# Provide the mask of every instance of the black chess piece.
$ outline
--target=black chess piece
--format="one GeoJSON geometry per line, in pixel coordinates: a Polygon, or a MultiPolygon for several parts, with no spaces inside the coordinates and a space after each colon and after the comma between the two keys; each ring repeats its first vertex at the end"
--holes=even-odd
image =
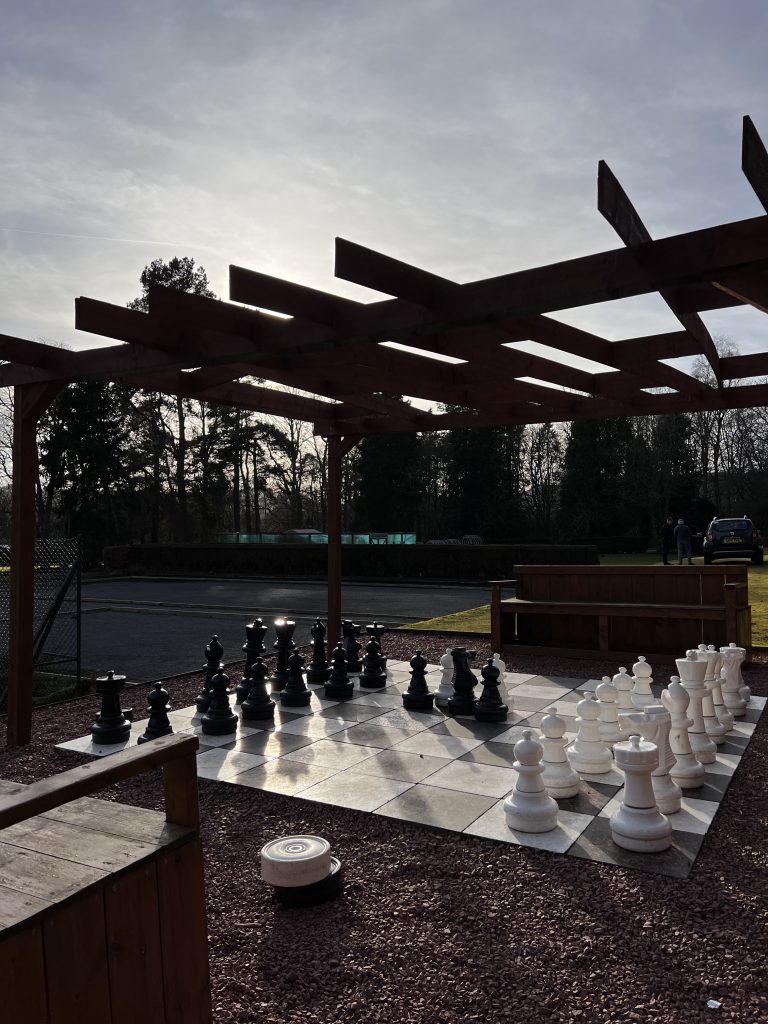
{"type": "Polygon", "coordinates": [[[366,645],[366,650],[362,674],[358,675],[361,688],[380,689],[386,686],[387,682],[386,673],[382,670],[381,663],[380,648],[375,639],[371,638],[366,645]]]}
{"type": "Polygon", "coordinates": [[[127,741],[130,735],[131,727],[130,721],[125,715],[121,707],[120,694],[125,684],[126,679],[125,675],[115,675],[114,670],[109,670],[106,676],[96,678],[96,691],[102,698],[100,711],[92,726],[91,731],[93,742],[100,745],[105,745],[121,743],[127,741]]]}
{"type": "Polygon", "coordinates": [[[288,679],[280,694],[280,702],[283,707],[305,707],[310,704],[312,691],[306,685],[303,677],[304,657],[295,649],[288,659],[288,679]]]}
{"type": "Polygon", "coordinates": [[[474,715],[474,687],[478,684],[478,679],[471,671],[469,667],[469,661],[475,658],[477,652],[465,650],[462,646],[451,650],[455,668],[453,685],[455,694],[447,701],[447,709],[451,715],[468,716],[474,715]]]}
{"type": "Polygon", "coordinates": [[[366,632],[371,639],[375,640],[379,647],[380,655],[380,663],[382,671],[386,671],[387,661],[387,657],[382,652],[382,645],[381,638],[387,627],[374,621],[366,626],[366,632]]]}
{"type": "Polygon", "coordinates": [[[403,693],[402,698],[403,705],[406,709],[426,711],[433,709],[434,694],[429,691],[425,671],[427,663],[420,650],[410,659],[411,677],[407,691],[403,693]]]}
{"type": "Polygon", "coordinates": [[[324,689],[325,696],[330,699],[348,699],[354,696],[354,682],[349,678],[347,670],[347,660],[346,653],[342,645],[338,644],[332,653],[332,670],[324,689]]]}
{"type": "Polygon", "coordinates": [[[326,659],[326,652],[325,643],[326,629],[319,617],[311,629],[312,643],[312,660],[307,669],[306,677],[308,683],[318,684],[327,682],[331,675],[331,669],[326,659]]]}
{"type": "Polygon", "coordinates": [[[238,718],[231,710],[228,693],[229,679],[225,673],[223,665],[220,665],[211,682],[209,707],[202,717],[201,724],[203,735],[223,735],[237,732],[238,718]]]}
{"type": "Polygon", "coordinates": [[[277,659],[274,671],[270,677],[271,686],[273,691],[281,691],[286,686],[289,676],[288,664],[291,653],[296,649],[293,640],[293,635],[296,625],[295,621],[279,617],[274,623],[275,632],[277,638],[273,646],[277,653],[277,659]]]}
{"type": "Polygon", "coordinates": [[[241,680],[236,689],[236,703],[242,703],[248,696],[251,683],[251,671],[256,658],[265,652],[263,641],[263,635],[267,631],[260,619],[245,626],[246,636],[246,641],[242,648],[245,656],[245,666],[241,680]]]}
{"type": "Polygon", "coordinates": [[[148,704],[150,710],[148,724],[143,734],[137,738],[137,743],[141,744],[153,739],[172,734],[173,730],[167,714],[171,710],[168,701],[169,693],[158,681],[148,695],[148,704]]]}
{"type": "Polygon", "coordinates": [[[196,699],[197,713],[204,713],[208,708],[210,702],[212,678],[218,670],[224,651],[217,635],[213,635],[212,640],[205,646],[205,653],[206,663],[205,668],[206,674],[203,689],[196,699]]]}
{"type": "Polygon", "coordinates": [[[360,658],[360,652],[363,646],[357,639],[361,632],[361,627],[349,620],[342,621],[342,635],[341,642],[347,657],[347,671],[350,673],[359,673],[362,669],[362,664],[360,658]]]}
{"type": "Polygon", "coordinates": [[[478,721],[485,722],[501,722],[506,720],[508,715],[508,706],[503,702],[499,692],[500,681],[500,672],[493,662],[492,656],[481,670],[483,689],[480,697],[475,703],[475,716],[478,721]]]}
{"type": "Polygon", "coordinates": [[[269,695],[267,687],[267,678],[268,670],[261,656],[257,656],[252,667],[250,679],[250,688],[247,696],[241,706],[243,720],[260,720],[274,718],[275,703],[269,695]]]}

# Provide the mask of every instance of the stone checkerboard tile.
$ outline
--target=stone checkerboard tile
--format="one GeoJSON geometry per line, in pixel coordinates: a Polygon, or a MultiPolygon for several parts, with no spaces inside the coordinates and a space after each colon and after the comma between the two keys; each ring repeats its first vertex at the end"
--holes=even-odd
{"type": "MultiPolygon", "coordinates": [[[[554,703],[570,723],[583,691],[594,688],[597,682],[506,673],[505,686],[510,713],[507,723],[481,724],[470,718],[449,718],[438,708],[431,712],[410,712],[402,707],[402,693],[408,686],[409,665],[397,661],[389,666],[387,686],[379,690],[356,689],[354,698],[343,702],[325,699],[322,686],[314,686],[309,708],[283,710],[278,703],[274,722],[239,724],[236,735],[205,736],[195,706],[174,710],[170,716],[174,730],[200,737],[199,778],[254,788],[503,842],[676,877],[687,876],[767,701],[753,696],[745,717],[737,721],[700,788],[685,792],[682,811],[672,816],[673,846],[663,854],[639,854],[616,847],[610,836],[609,818],[621,801],[623,774],[616,769],[600,776],[583,776],[580,795],[560,802],[559,824],[552,832],[534,835],[508,829],[502,803],[515,784],[513,747],[525,728],[538,726],[543,711],[554,703]]],[[[93,745],[89,734],[56,747],[102,757],[135,743],[147,723],[134,722],[127,743],[108,747],[93,745]]],[[[436,688],[440,670],[432,665],[427,672],[432,689],[436,688]]]]}

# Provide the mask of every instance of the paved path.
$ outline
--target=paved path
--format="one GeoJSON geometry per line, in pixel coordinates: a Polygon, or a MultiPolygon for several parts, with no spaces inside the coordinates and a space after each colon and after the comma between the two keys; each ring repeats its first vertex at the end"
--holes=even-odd
{"type": "MultiPolygon", "coordinates": [[[[101,673],[112,667],[133,682],[162,678],[202,668],[205,644],[215,632],[225,647],[224,661],[240,661],[245,623],[258,616],[268,623],[283,614],[297,620],[296,640],[300,645],[310,642],[309,629],[317,615],[326,618],[326,584],[314,581],[174,579],[130,578],[84,582],[82,632],[84,670],[101,673]]],[[[489,602],[488,586],[345,584],[342,595],[344,617],[363,624],[375,619],[389,625],[397,625],[480,605],[489,602]]],[[[268,648],[275,639],[271,630],[266,639],[268,648]]]]}

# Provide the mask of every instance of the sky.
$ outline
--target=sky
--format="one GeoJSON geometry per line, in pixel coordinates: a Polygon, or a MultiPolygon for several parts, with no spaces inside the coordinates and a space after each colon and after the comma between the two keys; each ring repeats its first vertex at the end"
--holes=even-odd
{"type": "MultiPolygon", "coordinates": [[[[741,116],[749,114],[768,143],[768,5],[759,0],[455,0],[136,0],[129,4],[51,0],[4,1],[0,39],[0,333],[85,349],[105,341],[74,330],[74,298],[80,294],[123,305],[140,293],[139,274],[152,259],[191,256],[206,269],[214,292],[226,299],[230,262],[366,301],[382,296],[333,278],[333,240],[338,235],[462,283],[616,247],[621,243],[596,209],[597,163],[606,159],[655,238],[764,213],[740,169],[741,116]]],[[[559,313],[558,317],[614,340],[680,328],[660,298],[649,296],[559,313]]],[[[702,315],[709,329],[743,352],[768,351],[766,315],[744,308],[702,315]]]]}

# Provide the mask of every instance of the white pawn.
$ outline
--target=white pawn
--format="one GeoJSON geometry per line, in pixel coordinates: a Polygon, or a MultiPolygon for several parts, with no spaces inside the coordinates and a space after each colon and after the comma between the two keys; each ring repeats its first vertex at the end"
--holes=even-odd
{"type": "Polygon", "coordinates": [[[638,735],[632,735],[629,742],[615,745],[616,764],[625,774],[625,783],[622,802],[618,811],[610,819],[612,837],[615,843],[623,848],[640,852],[658,852],[668,849],[672,841],[672,829],[669,821],[660,811],[655,800],[651,773],[658,765],[658,750],[655,744],[642,740],[638,735]]]}
{"type": "Polygon", "coordinates": [[[734,716],[731,712],[725,705],[722,689],[727,680],[727,673],[721,662],[721,667],[719,675],[715,681],[715,685],[712,690],[712,695],[715,714],[719,722],[724,728],[726,735],[733,730],[735,722],[734,716]]]}
{"type": "Polygon", "coordinates": [[[603,676],[600,684],[596,687],[595,694],[598,700],[600,708],[599,713],[599,731],[602,739],[610,746],[622,739],[623,735],[618,719],[617,702],[617,691],[609,676],[603,676]]]}
{"type": "Polygon", "coordinates": [[[623,738],[628,738],[629,732],[623,720],[625,714],[629,712],[634,712],[635,707],[632,702],[631,693],[633,685],[633,679],[629,675],[625,667],[620,667],[618,673],[613,676],[612,682],[617,691],[617,701],[618,719],[623,738]]]}
{"type": "Polygon", "coordinates": [[[716,677],[719,677],[721,662],[721,656],[715,647],[702,644],[698,646],[698,657],[706,662],[707,667],[704,682],[706,692],[702,700],[702,712],[706,734],[717,745],[724,744],[726,731],[724,727],[717,718],[714,706],[713,690],[716,684],[716,677]]]}
{"type": "Polygon", "coordinates": [[[498,653],[493,653],[493,663],[499,672],[499,678],[501,686],[505,687],[505,681],[506,663],[503,661],[498,653]]]}
{"type": "Polygon", "coordinates": [[[445,654],[440,659],[440,665],[442,670],[442,674],[439,685],[435,693],[435,703],[439,706],[445,706],[450,698],[454,696],[454,691],[453,682],[455,667],[450,648],[446,650],[445,654]]]}
{"type": "Polygon", "coordinates": [[[632,717],[638,725],[638,730],[646,741],[653,743],[657,746],[659,763],[652,773],[652,785],[658,808],[665,815],[678,813],[681,808],[682,790],[670,776],[670,770],[676,763],[669,741],[671,725],[671,716],[663,705],[650,705],[632,717]]]}
{"type": "Polygon", "coordinates": [[[567,727],[565,720],[557,714],[557,707],[551,707],[542,719],[540,725],[542,734],[539,741],[543,749],[543,770],[542,780],[549,795],[556,799],[564,799],[578,795],[580,788],[580,777],[570,766],[565,750],[568,741],[563,737],[567,727]]]}
{"type": "Polygon", "coordinates": [[[591,692],[586,692],[583,699],[577,705],[578,716],[576,722],[578,730],[576,738],[567,749],[567,754],[572,767],[581,774],[604,774],[610,772],[613,766],[613,757],[610,749],[601,738],[598,719],[600,709],[591,692]]]}
{"type": "Polygon", "coordinates": [[[720,651],[723,658],[723,669],[726,674],[726,680],[722,687],[722,693],[725,706],[735,717],[743,717],[749,700],[741,694],[741,678],[740,667],[743,649],[738,648],[733,644],[726,647],[721,647],[720,651]]]}
{"type": "Polygon", "coordinates": [[[687,691],[681,684],[678,676],[672,676],[669,686],[661,694],[662,705],[670,712],[671,723],[669,741],[676,763],[670,767],[670,776],[681,789],[692,789],[703,785],[705,778],[705,767],[695,757],[691,748],[688,729],[693,723],[687,714],[690,699],[687,691]]]}
{"type": "Polygon", "coordinates": [[[633,666],[633,687],[631,699],[635,708],[642,710],[647,706],[654,704],[655,700],[651,687],[652,677],[652,668],[647,662],[645,656],[639,656],[638,660],[633,666]]]}
{"type": "Polygon", "coordinates": [[[507,825],[510,829],[530,833],[549,832],[558,826],[558,806],[554,799],[548,795],[542,781],[544,769],[541,764],[543,753],[542,745],[534,739],[532,730],[526,729],[521,740],[514,745],[515,762],[512,764],[518,775],[514,790],[504,801],[504,809],[507,825]]]}
{"type": "Polygon", "coordinates": [[[707,691],[703,683],[707,666],[706,661],[699,660],[697,651],[689,649],[685,658],[675,659],[681,684],[687,692],[689,699],[688,717],[692,720],[687,730],[691,749],[697,760],[703,764],[716,762],[717,746],[706,732],[702,710],[702,703],[707,691]]]}

